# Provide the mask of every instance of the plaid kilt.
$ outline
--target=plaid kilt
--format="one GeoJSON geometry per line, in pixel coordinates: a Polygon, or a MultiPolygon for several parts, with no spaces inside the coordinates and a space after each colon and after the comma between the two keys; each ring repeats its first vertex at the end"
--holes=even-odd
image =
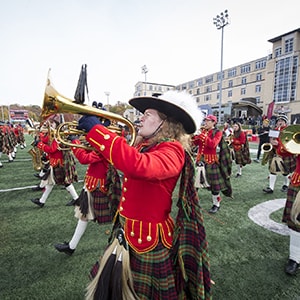
{"type": "Polygon", "coordinates": [[[65,182],[65,170],[63,166],[58,165],[54,167],[53,168],[53,175],[55,183],[55,184],[59,185],[63,185],[67,184],[65,182]]]}
{"type": "Polygon", "coordinates": [[[226,189],[226,186],[225,181],[221,173],[220,167],[219,164],[215,163],[211,164],[206,164],[204,161],[206,172],[207,180],[210,186],[210,190],[214,192],[219,192],[222,190],[226,189]]]}
{"type": "Polygon", "coordinates": [[[300,226],[291,221],[291,210],[297,194],[300,190],[300,186],[295,187],[294,185],[290,184],[288,190],[287,194],[287,198],[283,214],[282,221],[288,225],[288,227],[295,231],[300,232],[300,226]]]}
{"type": "Polygon", "coordinates": [[[109,200],[106,193],[101,192],[99,189],[97,189],[90,194],[92,194],[93,202],[93,207],[95,219],[99,224],[102,224],[111,223],[113,219],[114,215],[110,208],[112,207],[109,204],[109,200]]]}
{"type": "Polygon", "coordinates": [[[242,150],[234,151],[235,162],[236,164],[244,166],[251,163],[249,148],[247,152],[247,149],[240,149],[242,150]]]}
{"type": "Polygon", "coordinates": [[[175,283],[173,264],[170,254],[170,250],[164,247],[160,241],[155,249],[147,253],[139,254],[131,250],[130,251],[130,262],[133,278],[135,291],[141,300],[147,300],[151,299],[156,300],[164,299],[169,300],[174,300],[178,299],[175,283]]]}

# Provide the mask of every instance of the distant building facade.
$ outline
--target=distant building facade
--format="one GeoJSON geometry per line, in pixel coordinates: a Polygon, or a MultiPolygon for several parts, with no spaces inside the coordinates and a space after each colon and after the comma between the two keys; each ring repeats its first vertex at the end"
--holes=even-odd
{"type": "Polygon", "coordinates": [[[169,89],[175,89],[181,91],[185,90],[194,96],[200,107],[211,107],[212,112],[218,117],[219,111],[220,87],[222,81],[222,88],[221,120],[224,121],[228,118],[234,118],[245,117],[243,118],[256,117],[262,114],[270,118],[279,113],[285,113],[291,123],[300,123],[300,79],[299,75],[300,59],[300,28],[268,40],[273,44],[272,53],[267,56],[223,70],[222,80],[220,72],[211,74],[180,84],[176,86],[143,82],[138,82],[135,87],[135,96],[150,96],[154,93],[163,93],[169,89]]]}

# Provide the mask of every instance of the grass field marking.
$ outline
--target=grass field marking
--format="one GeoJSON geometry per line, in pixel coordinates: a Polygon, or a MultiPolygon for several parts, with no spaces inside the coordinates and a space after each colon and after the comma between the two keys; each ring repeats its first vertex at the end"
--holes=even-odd
{"type": "MultiPolygon", "coordinates": [[[[37,183],[36,185],[30,186],[21,187],[17,187],[13,188],[0,190],[0,194],[2,192],[9,192],[19,190],[21,190],[33,188],[37,186],[37,183]]],[[[84,181],[82,180],[78,180],[79,183],[84,181]]]]}
{"type": "Polygon", "coordinates": [[[287,199],[284,198],[280,199],[276,199],[267,201],[259,204],[251,208],[248,212],[248,216],[252,221],[266,229],[282,235],[289,235],[288,229],[287,225],[279,223],[276,222],[270,219],[270,215],[274,212],[284,207],[285,205],[286,200],[287,199]]]}

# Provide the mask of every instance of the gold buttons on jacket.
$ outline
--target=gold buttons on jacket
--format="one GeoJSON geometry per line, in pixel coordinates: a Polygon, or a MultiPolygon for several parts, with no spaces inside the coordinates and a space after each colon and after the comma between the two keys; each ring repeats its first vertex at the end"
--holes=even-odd
{"type": "Polygon", "coordinates": [[[104,137],[105,140],[107,140],[111,137],[110,136],[109,134],[105,134],[104,137]]]}
{"type": "Polygon", "coordinates": [[[125,188],[124,186],[123,191],[126,192],[127,190],[126,186],[125,188]]]}
{"type": "Polygon", "coordinates": [[[152,237],[148,235],[147,237],[147,241],[150,242],[152,239],[152,237]]]}
{"type": "Polygon", "coordinates": [[[100,145],[100,150],[103,151],[105,150],[105,146],[104,145],[100,145]]]}
{"type": "Polygon", "coordinates": [[[121,205],[120,210],[121,211],[123,211],[123,207],[121,205]]]}
{"type": "Polygon", "coordinates": [[[142,239],[140,237],[138,240],[139,245],[140,244],[142,243],[142,239]]]}
{"type": "Polygon", "coordinates": [[[121,201],[125,201],[127,199],[123,196],[121,199],[121,201]]]}

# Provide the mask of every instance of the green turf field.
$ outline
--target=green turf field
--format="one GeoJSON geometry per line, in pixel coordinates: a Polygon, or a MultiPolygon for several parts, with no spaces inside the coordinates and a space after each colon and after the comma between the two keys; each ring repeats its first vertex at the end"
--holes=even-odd
{"type": "MultiPolygon", "coordinates": [[[[85,288],[89,282],[88,275],[90,269],[106,245],[108,236],[104,233],[110,226],[100,226],[94,223],[90,223],[75,252],[71,257],[56,251],[53,245],[58,242],[69,241],[73,234],[77,221],[73,216],[73,208],[64,205],[71,199],[66,191],[58,186],[54,188],[45,205],[42,209],[31,203],[30,199],[40,196],[40,192],[32,192],[30,188],[40,181],[35,178],[30,155],[27,152],[30,146],[18,152],[14,163],[7,163],[6,157],[2,154],[2,160],[4,167],[0,169],[0,229],[1,237],[0,258],[1,262],[0,273],[0,299],[83,299],[85,288]]],[[[261,190],[268,185],[268,168],[254,162],[244,168],[242,177],[235,179],[236,165],[233,166],[232,182],[234,199],[223,198],[220,211],[212,216],[205,212],[212,206],[210,192],[203,190],[199,191],[200,201],[203,211],[211,261],[211,275],[214,282],[213,289],[213,299],[223,300],[258,299],[268,300],[272,299],[285,300],[300,299],[299,282],[300,275],[291,278],[284,273],[284,267],[288,257],[289,240],[288,236],[272,232],[256,224],[248,218],[248,211],[254,206],[267,200],[284,198],[285,194],[280,189],[284,181],[279,175],[274,193],[266,195],[261,190]]],[[[271,214],[271,219],[281,224],[282,208],[271,214]]],[[[79,179],[83,180],[86,167],[77,163],[79,179]]],[[[83,183],[79,182],[74,185],[79,193],[83,183]]],[[[256,149],[258,144],[250,143],[251,148],[256,149]]],[[[26,136],[28,146],[31,141],[31,136],[26,136]]],[[[254,151],[251,158],[255,158],[254,151]]]]}

